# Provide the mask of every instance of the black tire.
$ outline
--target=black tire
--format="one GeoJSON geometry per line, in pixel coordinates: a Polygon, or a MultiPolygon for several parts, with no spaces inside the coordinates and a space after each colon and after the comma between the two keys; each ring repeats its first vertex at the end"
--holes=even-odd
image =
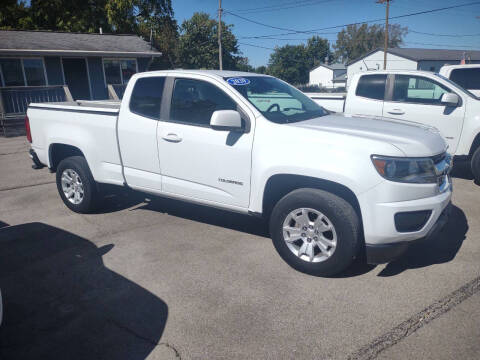
{"type": "Polygon", "coordinates": [[[345,200],[331,193],[317,189],[305,188],[292,191],[283,197],[275,206],[271,214],[270,221],[270,233],[275,247],[279,254],[291,267],[305,273],[317,276],[331,276],[340,273],[349,267],[352,263],[359,251],[359,244],[360,222],[357,214],[352,206],[345,200]],[[308,208],[316,210],[325,215],[335,228],[337,239],[336,247],[332,255],[328,258],[320,262],[309,262],[299,257],[290,250],[285,241],[283,235],[283,224],[288,215],[293,211],[300,208],[308,208]]]}
{"type": "Polygon", "coordinates": [[[98,190],[97,185],[91,173],[85,158],[80,156],[72,156],[61,161],[57,168],[56,177],[57,188],[60,196],[67,207],[73,211],[79,213],[89,213],[97,209],[100,198],[100,194],[98,190]],[[68,200],[62,188],[62,173],[68,169],[73,170],[80,178],[83,185],[83,197],[79,203],[75,204],[68,200]]]}
{"type": "Polygon", "coordinates": [[[477,183],[478,184],[480,184],[480,146],[474,153],[471,160],[471,169],[474,176],[475,180],[477,183]]]}

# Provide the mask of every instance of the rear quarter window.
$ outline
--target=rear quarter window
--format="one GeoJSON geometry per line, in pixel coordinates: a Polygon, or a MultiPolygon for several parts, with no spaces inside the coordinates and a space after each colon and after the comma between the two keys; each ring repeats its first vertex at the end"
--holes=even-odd
{"type": "Polygon", "coordinates": [[[365,75],[361,76],[358,82],[355,95],[359,96],[377,100],[383,100],[384,98],[387,75],[383,74],[376,74],[372,75],[365,75]]]}
{"type": "Polygon", "coordinates": [[[461,86],[466,89],[473,90],[480,90],[480,68],[467,68],[465,69],[455,69],[451,71],[450,79],[461,86]]]}
{"type": "Polygon", "coordinates": [[[160,119],[160,109],[164,85],[165,81],[165,77],[145,77],[137,80],[133,89],[130,100],[130,111],[139,115],[155,119],[160,119]]]}

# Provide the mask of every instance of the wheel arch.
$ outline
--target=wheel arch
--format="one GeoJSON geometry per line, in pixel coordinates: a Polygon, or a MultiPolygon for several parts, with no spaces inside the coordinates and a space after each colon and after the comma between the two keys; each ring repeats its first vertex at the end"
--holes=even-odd
{"type": "Polygon", "coordinates": [[[60,143],[52,143],[49,147],[48,153],[50,168],[51,171],[56,171],[58,164],[63,160],[68,157],[75,156],[80,156],[85,158],[84,153],[77,147],[72,145],[60,143]]]}
{"type": "Polygon", "coordinates": [[[283,174],[277,174],[271,176],[267,181],[264,189],[262,205],[262,212],[264,216],[268,217],[276,203],[284,196],[294,190],[301,188],[313,188],[323,190],[334,194],[345,200],[353,207],[359,218],[360,224],[362,224],[362,218],[360,206],[357,197],[351,189],[344,185],[336,182],[319,178],[305,176],[301,175],[283,174]]]}

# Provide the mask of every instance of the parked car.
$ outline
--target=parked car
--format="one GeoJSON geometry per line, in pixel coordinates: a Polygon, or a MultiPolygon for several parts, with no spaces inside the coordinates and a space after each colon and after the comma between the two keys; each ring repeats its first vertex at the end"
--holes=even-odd
{"type": "Polygon", "coordinates": [[[275,247],[284,260],[293,267],[307,273],[319,275],[332,275],[347,268],[360,251],[365,251],[368,263],[387,262],[403,253],[411,241],[435,234],[447,220],[452,189],[449,175],[450,161],[445,141],[435,132],[425,127],[372,119],[359,119],[330,114],[298,90],[277,78],[258,74],[224,71],[171,70],[135,74],[129,81],[121,104],[38,103],[29,105],[26,121],[27,136],[31,143],[31,155],[37,166],[45,165],[56,172],[57,189],[65,205],[73,211],[83,213],[92,211],[101,199],[101,183],[127,187],[147,193],[180,199],[269,219],[270,233],[275,247]]]}
{"type": "Polygon", "coordinates": [[[469,91],[476,96],[480,96],[480,64],[465,64],[463,65],[446,65],[441,68],[439,74],[453,81],[469,91]]]}
{"type": "MultiPolygon", "coordinates": [[[[437,129],[447,142],[448,146],[448,151],[460,161],[469,161],[473,173],[477,181],[480,181],[480,100],[467,90],[443,76],[431,72],[417,71],[388,70],[354,74],[345,100],[336,99],[343,104],[344,113],[349,116],[358,116],[377,117],[390,121],[395,120],[419,123],[437,129]]],[[[318,104],[323,105],[323,100],[316,100],[318,104]]],[[[331,101],[325,105],[331,106],[331,101]]]]}

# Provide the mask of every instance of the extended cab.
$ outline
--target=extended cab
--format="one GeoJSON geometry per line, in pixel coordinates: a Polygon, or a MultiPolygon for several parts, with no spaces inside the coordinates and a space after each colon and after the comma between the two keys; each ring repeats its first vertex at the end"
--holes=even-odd
{"type": "Polygon", "coordinates": [[[114,184],[153,194],[185,200],[269,219],[271,237],[278,252],[292,267],[311,274],[330,275],[344,270],[361,251],[366,251],[368,263],[387,262],[405,251],[411,241],[433,235],[446,221],[451,196],[450,159],[445,141],[430,128],[371,119],[359,119],[330,114],[292,86],[273,77],[248,73],[217,71],[172,70],[136,74],[129,81],[121,103],[31,103],[26,118],[27,135],[32,143],[31,155],[37,167],[45,165],[55,172],[60,196],[67,207],[76,212],[89,212],[101,201],[101,184],[114,184]]]}

